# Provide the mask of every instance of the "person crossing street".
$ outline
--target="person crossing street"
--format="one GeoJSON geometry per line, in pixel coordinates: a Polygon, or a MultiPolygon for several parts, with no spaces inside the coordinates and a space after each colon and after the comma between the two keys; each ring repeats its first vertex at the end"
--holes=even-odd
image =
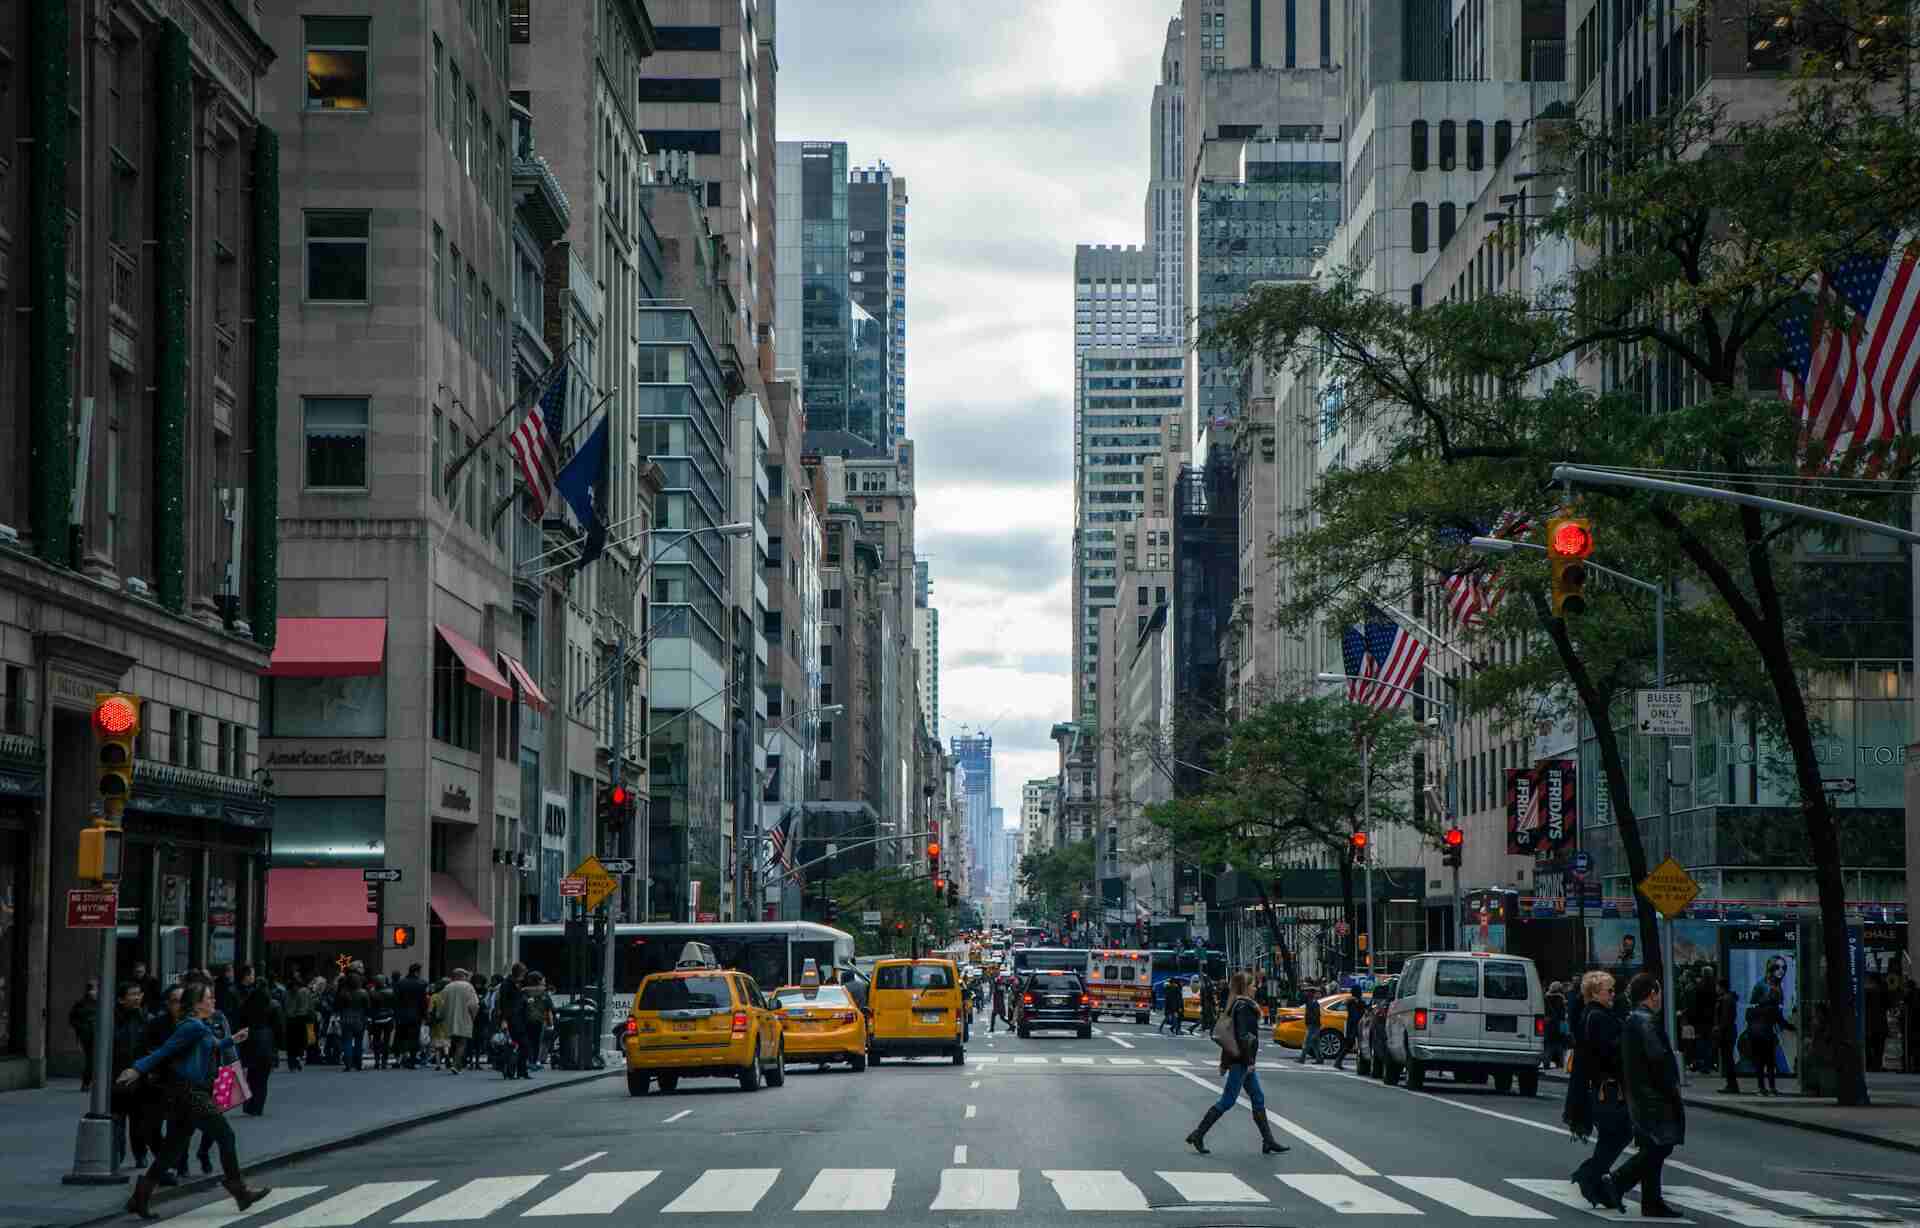
{"type": "Polygon", "coordinates": [[[1334,1063],[1334,1069],[1343,1070],[1346,1057],[1357,1049],[1360,1032],[1368,1013],[1367,1003],[1360,992],[1355,991],[1349,1000],[1346,1011],[1344,1026],[1344,1043],[1334,1063]]]}
{"type": "Polygon", "coordinates": [[[1231,1024],[1231,1048],[1223,1040],[1219,1068],[1225,1079],[1222,1095],[1184,1140],[1200,1154],[1211,1154],[1204,1144],[1206,1134],[1221,1117],[1233,1108],[1243,1087],[1247,1093],[1261,1143],[1261,1154],[1279,1154],[1290,1149],[1274,1140],[1266,1112],[1265,1099],[1255,1065],[1257,1056],[1261,1018],[1258,1006],[1251,995],[1251,975],[1242,971],[1234,973],[1231,980],[1227,1017],[1231,1024]]]}
{"type": "Polygon", "coordinates": [[[1317,1041],[1322,1028],[1322,1017],[1318,986],[1308,985],[1306,989],[1304,1009],[1305,1036],[1296,1062],[1303,1065],[1311,1053],[1315,1064],[1324,1064],[1317,1051],[1317,1041]]]}

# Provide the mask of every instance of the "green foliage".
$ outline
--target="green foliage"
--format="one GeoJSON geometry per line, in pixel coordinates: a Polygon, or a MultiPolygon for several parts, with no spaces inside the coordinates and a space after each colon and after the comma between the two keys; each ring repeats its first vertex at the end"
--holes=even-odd
{"type": "Polygon", "coordinates": [[[912,933],[918,932],[924,950],[947,943],[957,927],[940,893],[936,893],[928,879],[909,877],[897,866],[872,870],[856,871],[832,878],[823,886],[824,895],[836,901],[840,912],[840,926],[855,933],[858,952],[868,954],[903,950],[912,933]],[[859,912],[878,909],[883,915],[878,933],[871,933],[859,921],[859,912]],[[908,929],[903,932],[895,929],[896,922],[905,922],[908,929]]]}
{"type": "Polygon", "coordinates": [[[1061,845],[1042,851],[1025,854],[1020,861],[1017,874],[1028,899],[1035,902],[1039,918],[1057,918],[1072,910],[1084,908],[1093,895],[1095,864],[1094,842],[1090,839],[1061,845]]]}

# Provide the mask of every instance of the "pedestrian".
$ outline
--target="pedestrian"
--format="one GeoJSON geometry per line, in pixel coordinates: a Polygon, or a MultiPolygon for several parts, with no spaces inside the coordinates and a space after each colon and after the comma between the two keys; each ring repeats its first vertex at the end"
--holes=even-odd
{"type": "Polygon", "coordinates": [[[1878,1072],[1884,1070],[1884,1057],[1889,1031],[1889,999],[1886,978],[1876,971],[1867,973],[1863,996],[1864,1000],[1865,1070],[1878,1072]]]}
{"type": "Polygon", "coordinates": [[[1690,996],[1685,1023],[1690,1035],[1691,1043],[1688,1047],[1689,1069],[1701,1073],[1712,1073],[1715,1052],[1713,1032],[1719,1001],[1719,981],[1711,964],[1698,971],[1690,996]]]}
{"type": "Polygon", "coordinates": [[[992,1015],[988,1029],[990,1034],[996,1033],[1005,1005],[1005,987],[1000,977],[995,977],[992,987],[991,1009],[992,1015]]]}
{"type": "Polygon", "coordinates": [[[1546,1017],[1543,1068],[1549,1070],[1560,1070],[1565,1055],[1568,1037],[1568,1010],[1566,986],[1556,981],[1545,996],[1546,1017]]]}
{"type": "Polygon", "coordinates": [[[463,969],[455,968],[440,995],[440,1009],[444,1017],[449,1046],[447,1064],[449,1073],[458,1074],[465,1063],[473,1035],[478,1009],[478,1000],[474,987],[468,980],[468,973],[463,969]]]}
{"type": "Polygon", "coordinates": [[[1745,1018],[1747,1055],[1754,1065],[1759,1094],[1763,1096],[1777,1095],[1777,1062],[1780,1043],[1779,1032],[1783,1027],[1791,1029],[1784,1019],[1781,983],[1784,978],[1784,962],[1777,959],[1769,963],[1766,978],[1755,986],[1749,997],[1745,1018]]]}
{"type": "Polygon", "coordinates": [[[1592,1206],[1617,1207],[1620,1199],[1608,1186],[1610,1168],[1633,1136],[1620,1060],[1621,1023],[1613,1008],[1617,985],[1611,973],[1596,970],[1584,974],[1579,990],[1586,1008],[1582,1013],[1584,1031],[1576,1038],[1574,1063],[1564,1118],[1577,1139],[1597,1135],[1594,1152],[1574,1170],[1571,1178],[1592,1206]]]}
{"type": "Polygon", "coordinates": [[[373,1054],[376,1069],[390,1069],[392,1048],[396,1029],[395,996],[389,976],[374,976],[368,987],[370,1004],[368,1020],[368,1042],[373,1054]]]}
{"type": "MultiPolygon", "coordinates": [[[[472,1032],[472,1040],[468,1048],[467,1065],[468,1069],[476,1069],[482,1064],[486,1038],[491,1037],[495,1027],[494,1015],[491,1008],[492,982],[487,974],[481,973],[471,978],[476,1000],[476,1006],[472,1032]]],[[[624,1035],[624,1024],[620,1023],[616,1042],[624,1035]]]]}
{"type": "Polygon", "coordinates": [[[422,965],[414,962],[394,986],[394,1007],[395,1051],[406,1069],[418,1069],[420,1061],[420,1034],[427,1010],[428,985],[421,975],[422,965]]]}
{"type": "Polygon", "coordinates": [[[527,1077],[525,1067],[527,1062],[524,995],[523,982],[527,974],[524,964],[516,962],[509,970],[496,998],[495,1012],[501,1029],[507,1034],[506,1058],[503,1068],[503,1076],[508,1079],[527,1077]]]}
{"type": "Polygon", "coordinates": [[[74,1002],[69,1012],[69,1026],[73,1031],[82,1053],[81,1089],[83,1093],[91,1090],[94,1071],[95,1029],[99,1010],[99,984],[97,980],[89,980],[81,996],[74,1002]]]}
{"type": "Polygon", "coordinates": [[[1218,1017],[1218,1011],[1213,985],[1203,970],[1197,977],[1197,982],[1200,1001],[1200,1019],[1195,1032],[1211,1035],[1218,1017]]]}
{"type": "Polygon", "coordinates": [[[1685,1113],[1678,1083],[1676,1060],[1665,1035],[1659,974],[1643,970],[1628,984],[1633,1009],[1621,1037],[1620,1060],[1637,1153],[1609,1176],[1606,1189],[1615,1210],[1623,1209],[1622,1196],[1637,1184],[1640,1188],[1641,1216],[1647,1218],[1680,1218],[1680,1214],[1662,1199],[1662,1173],[1666,1158],[1685,1141],[1685,1113]]]}
{"type": "Polygon", "coordinates": [[[433,1069],[441,1069],[446,1061],[449,1047],[449,1034],[443,1004],[442,993],[447,982],[443,980],[434,980],[430,986],[427,1015],[430,1050],[429,1066],[433,1069]]]}
{"type": "MultiPolygon", "coordinates": [[[[206,1020],[206,1024],[216,1041],[225,1044],[231,1042],[235,1047],[239,1043],[227,1015],[216,1006],[206,1020]]],[[[211,1175],[213,1169],[213,1152],[216,1141],[215,1134],[203,1125],[196,1125],[199,1136],[198,1157],[203,1174],[211,1175]]],[[[198,973],[197,981],[215,991],[213,1000],[217,1003],[217,991],[207,972],[198,973]]],[[[183,1177],[188,1175],[183,1151],[181,1173],[183,1177]]]]}
{"type": "Polygon", "coordinates": [[[292,981],[286,1004],[286,1034],[283,1038],[288,1072],[300,1070],[315,1038],[314,1007],[314,995],[311,987],[296,974],[292,981]]]}
{"type": "Polygon", "coordinates": [[[337,986],[339,978],[329,979],[323,976],[315,980],[316,1009],[319,1026],[319,1061],[328,1065],[338,1064],[341,1060],[340,1023],[337,1001],[337,986]]]}
{"type": "Polygon", "coordinates": [[[335,1006],[339,1029],[342,1071],[364,1071],[364,1044],[370,1008],[370,996],[356,975],[350,972],[341,977],[335,990],[335,1006]]]}
{"type": "MultiPolygon", "coordinates": [[[[130,1066],[149,1051],[146,1039],[148,1016],[144,1008],[144,992],[139,980],[128,980],[118,987],[114,1017],[111,1069],[117,1072],[130,1066]]],[[[113,1145],[114,1167],[117,1172],[123,1159],[130,1151],[135,1167],[145,1167],[150,1148],[146,1132],[147,1124],[141,1112],[141,1096],[138,1088],[123,1088],[116,1082],[111,1090],[110,1105],[113,1121],[113,1145]]]]}
{"type": "Polygon", "coordinates": [[[1243,970],[1232,976],[1227,1012],[1233,1044],[1232,1049],[1222,1046],[1219,1068],[1225,1079],[1222,1095],[1209,1109],[1185,1141],[1201,1154],[1210,1154],[1204,1143],[1205,1136],[1218,1119],[1233,1108],[1243,1087],[1247,1092],[1264,1154],[1282,1153],[1289,1149],[1274,1140],[1266,1113],[1264,1093],[1255,1068],[1261,1021],[1257,1003],[1251,995],[1251,976],[1243,970]]]}
{"type": "Polygon", "coordinates": [[[1322,1027],[1322,1013],[1317,986],[1309,984],[1306,988],[1304,1008],[1305,1036],[1296,1062],[1303,1065],[1311,1052],[1317,1065],[1323,1063],[1317,1052],[1316,1042],[1322,1027]]]}
{"type": "Polygon", "coordinates": [[[185,987],[182,998],[184,1017],[163,1046],[141,1057],[119,1073],[117,1084],[131,1089],[144,1078],[152,1079],[157,1093],[166,1100],[169,1127],[163,1148],[147,1173],[139,1177],[126,1209],[145,1220],[158,1219],[150,1204],[160,1175],[169,1171],[183,1158],[195,1128],[212,1137],[219,1146],[225,1187],[243,1214],[271,1190],[248,1188],[241,1173],[233,1129],[212,1098],[214,1083],[222,1059],[236,1060],[238,1044],[249,1039],[245,1029],[225,1039],[216,1036],[208,1023],[215,1012],[211,986],[197,981],[185,987]]]}
{"type": "Polygon", "coordinates": [[[269,1079],[274,1066],[278,1034],[285,1027],[280,1008],[274,1003],[267,980],[258,977],[252,965],[242,965],[239,972],[239,991],[244,993],[239,1010],[241,1033],[247,1037],[239,1050],[251,1094],[243,1109],[246,1114],[258,1117],[264,1114],[269,1079]]]}
{"type": "Polygon", "coordinates": [[[529,1072],[543,1070],[544,1041],[553,1021],[552,1001],[542,974],[536,971],[528,973],[522,996],[522,1007],[526,1037],[525,1054],[522,1064],[522,1077],[529,1077],[529,1072]]]}
{"type": "Polygon", "coordinates": [[[1157,1031],[1170,1030],[1175,1035],[1180,1034],[1184,1011],[1183,984],[1177,977],[1170,977],[1163,983],[1164,1003],[1164,1016],[1157,1031]]]}
{"type": "Polygon", "coordinates": [[[1920,977],[1910,973],[1906,979],[1906,984],[1901,1001],[1903,1021],[1903,1059],[1907,1073],[1920,1073],[1920,977]]]}
{"type": "MultiPolygon", "coordinates": [[[[136,1086],[135,1113],[149,1150],[157,1157],[164,1149],[169,1107],[154,1082],[144,1082],[136,1086]]],[[[160,1008],[149,1016],[142,1039],[144,1053],[151,1053],[164,1045],[184,1017],[183,986],[176,984],[167,989],[160,1001],[160,1008]]],[[[155,1177],[160,1185],[177,1186],[181,1178],[171,1169],[160,1169],[155,1177]]],[[[180,1163],[184,1164],[184,1148],[180,1163]]]]}
{"type": "Polygon", "coordinates": [[[143,961],[135,961],[127,979],[140,985],[145,1009],[151,1012],[157,1011],[164,998],[160,982],[150,974],[148,965],[143,961]]]}
{"type": "Polygon", "coordinates": [[[1717,984],[1718,997],[1715,1010],[1713,1029],[1715,1047],[1725,1080],[1722,1090],[1724,1094],[1741,1094],[1737,1068],[1738,1058],[1735,1047],[1738,1030],[1739,998],[1733,991],[1728,980],[1722,977],[1717,984]]]}
{"type": "Polygon", "coordinates": [[[1367,1015],[1367,1006],[1361,994],[1357,990],[1350,995],[1347,1003],[1344,1025],[1344,1044],[1334,1064],[1335,1070],[1343,1070],[1346,1057],[1356,1051],[1361,1028],[1367,1015]]]}

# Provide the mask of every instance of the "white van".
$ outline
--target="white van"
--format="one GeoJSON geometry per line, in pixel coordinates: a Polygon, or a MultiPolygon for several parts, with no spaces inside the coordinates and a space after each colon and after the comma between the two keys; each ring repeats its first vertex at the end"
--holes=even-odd
{"type": "Polygon", "coordinates": [[[1531,958],[1482,952],[1423,953],[1403,966],[1386,1022],[1384,1063],[1375,1063],[1384,1082],[1397,1083],[1403,1069],[1410,1089],[1421,1089],[1430,1071],[1449,1070],[1459,1082],[1485,1083],[1490,1075],[1498,1091],[1509,1091],[1517,1078],[1520,1094],[1531,1097],[1537,1093],[1546,1026],[1544,998],[1537,970],[1531,958]]]}

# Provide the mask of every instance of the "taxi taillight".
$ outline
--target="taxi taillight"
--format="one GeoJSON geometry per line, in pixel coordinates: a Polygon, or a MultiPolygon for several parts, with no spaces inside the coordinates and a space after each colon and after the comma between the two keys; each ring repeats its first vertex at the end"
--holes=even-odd
{"type": "Polygon", "coordinates": [[[1427,1029],[1428,1015],[1426,1008],[1416,1008],[1413,1014],[1413,1028],[1419,1032],[1427,1029]]]}
{"type": "Polygon", "coordinates": [[[1035,997],[1029,992],[1022,995],[1022,1005],[1032,1005],[1035,997]]]}
{"type": "Polygon", "coordinates": [[[626,1022],[624,1030],[627,1035],[631,1036],[637,1034],[638,1030],[637,1020],[630,1017],[626,1022]]]}
{"type": "Polygon", "coordinates": [[[748,1014],[743,1011],[736,1011],[732,1017],[732,1031],[735,1036],[744,1035],[748,1028],[748,1014]]]}

